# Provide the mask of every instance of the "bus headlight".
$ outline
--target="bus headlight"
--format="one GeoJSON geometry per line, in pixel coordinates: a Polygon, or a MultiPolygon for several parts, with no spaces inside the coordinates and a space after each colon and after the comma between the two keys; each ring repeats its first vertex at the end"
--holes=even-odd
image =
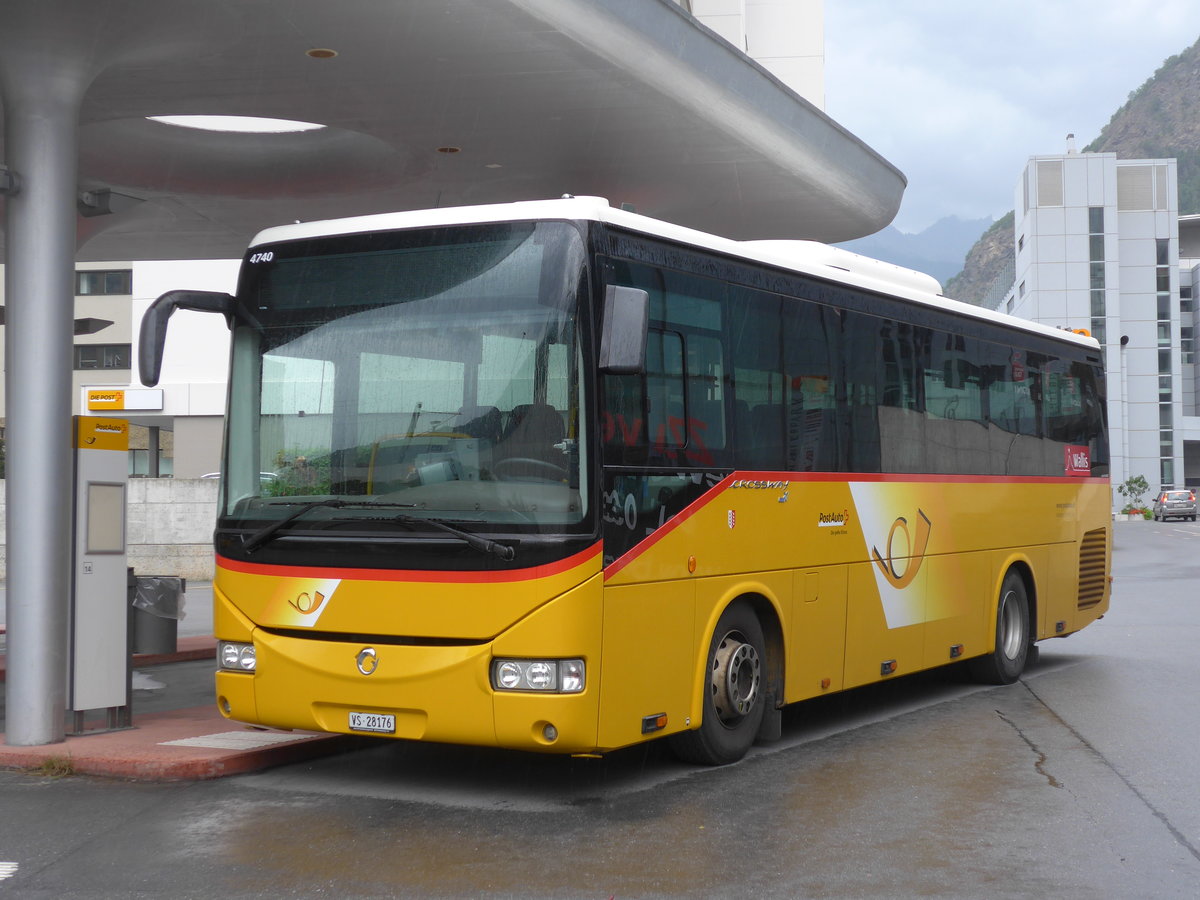
{"type": "Polygon", "coordinates": [[[585,684],[585,665],[582,659],[551,660],[547,659],[495,659],[492,664],[491,679],[493,688],[498,691],[576,693],[583,692],[585,684]]]}
{"type": "Polygon", "coordinates": [[[254,672],[256,667],[256,656],[255,649],[253,644],[221,641],[218,645],[218,654],[219,664],[222,669],[247,672],[254,672]]]}

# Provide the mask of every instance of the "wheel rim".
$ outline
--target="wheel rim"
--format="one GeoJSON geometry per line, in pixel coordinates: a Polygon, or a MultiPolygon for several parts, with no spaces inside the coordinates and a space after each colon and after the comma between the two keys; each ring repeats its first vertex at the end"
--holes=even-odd
{"type": "Polygon", "coordinates": [[[723,724],[732,725],[750,713],[758,699],[761,681],[761,661],[759,653],[753,645],[744,641],[739,632],[731,632],[723,637],[714,654],[711,687],[714,705],[718,716],[723,724]]]}
{"type": "Polygon", "coordinates": [[[1019,605],[1016,601],[1016,591],[1009,590],[1002,596],[1001,621],[1001,639],[1002,651],[1007,659],[1013,660],[1017,659],[1025,639],[1019,605]]]}

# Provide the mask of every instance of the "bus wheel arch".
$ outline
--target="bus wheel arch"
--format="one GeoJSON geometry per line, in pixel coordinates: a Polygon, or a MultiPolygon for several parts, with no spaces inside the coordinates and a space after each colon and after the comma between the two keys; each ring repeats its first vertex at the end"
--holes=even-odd
{"type": "Polygon", "coordinates": [[[741,595],[723,609],[708,639],[701,702],[701,715],[698,727],[672,735],[669,740],[673,752],[684,761],[705,765],[722,765],[740,760],[758,738],[776,736],[779,725],[778,698],[782,696],[783,647],[781,626],[770,602],[760,595],[741,595]]]}
{"type": "Polygon", "coordinates": [[[1031,570],[1024,561],[1015,561],[1007,567],[1001,583],[995,605],[993,643],[991,651],[969,661],[971,675],[983,683],[1002,685],[1015,682],[1035,655],[1034,644],[1036,637],[1036,592],[1031,570]]]}

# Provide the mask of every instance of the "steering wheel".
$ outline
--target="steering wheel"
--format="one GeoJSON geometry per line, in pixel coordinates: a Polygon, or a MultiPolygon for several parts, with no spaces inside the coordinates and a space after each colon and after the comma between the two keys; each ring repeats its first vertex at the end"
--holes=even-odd
{"type": "Polygon", "coordinates": [[[570,473],[566,468],[545,460],[523,457],[509,457],[496,462],[493,466],[493,470],[497,476],[504,476],[505,470],[514,470],[509,472],[508,478],[516,480],[521,475],[526,475],[550,481],[560,481],[566,479],[570,473]]]}

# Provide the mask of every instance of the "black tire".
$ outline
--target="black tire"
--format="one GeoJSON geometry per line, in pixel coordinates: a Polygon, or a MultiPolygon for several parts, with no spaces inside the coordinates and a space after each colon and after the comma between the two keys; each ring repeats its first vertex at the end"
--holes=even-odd
{"type": "Polygon", "coordinates": [[[1028,658],[1031,644],[1030,611],[1027,592],[1024,580],[1017,571],[1010,569],[1003,580],[997,607],[994,647],[991,653],[970,660],[970,670],[973,677],[984,683],[1001,685],[1014,683],[1023,672],[1028,658]]]}
{"type": "Polygon", "coordinates": [[[724,765],[741,759],[754,743],[763,717],[767,696],[763,631],[757,616],[747,604],[736,601],[724,611],[713,634],[708,652],[701,722],[697,728],[673,735],[669,739],[672,751],[683,761],[703,765],[724,765]]]}

